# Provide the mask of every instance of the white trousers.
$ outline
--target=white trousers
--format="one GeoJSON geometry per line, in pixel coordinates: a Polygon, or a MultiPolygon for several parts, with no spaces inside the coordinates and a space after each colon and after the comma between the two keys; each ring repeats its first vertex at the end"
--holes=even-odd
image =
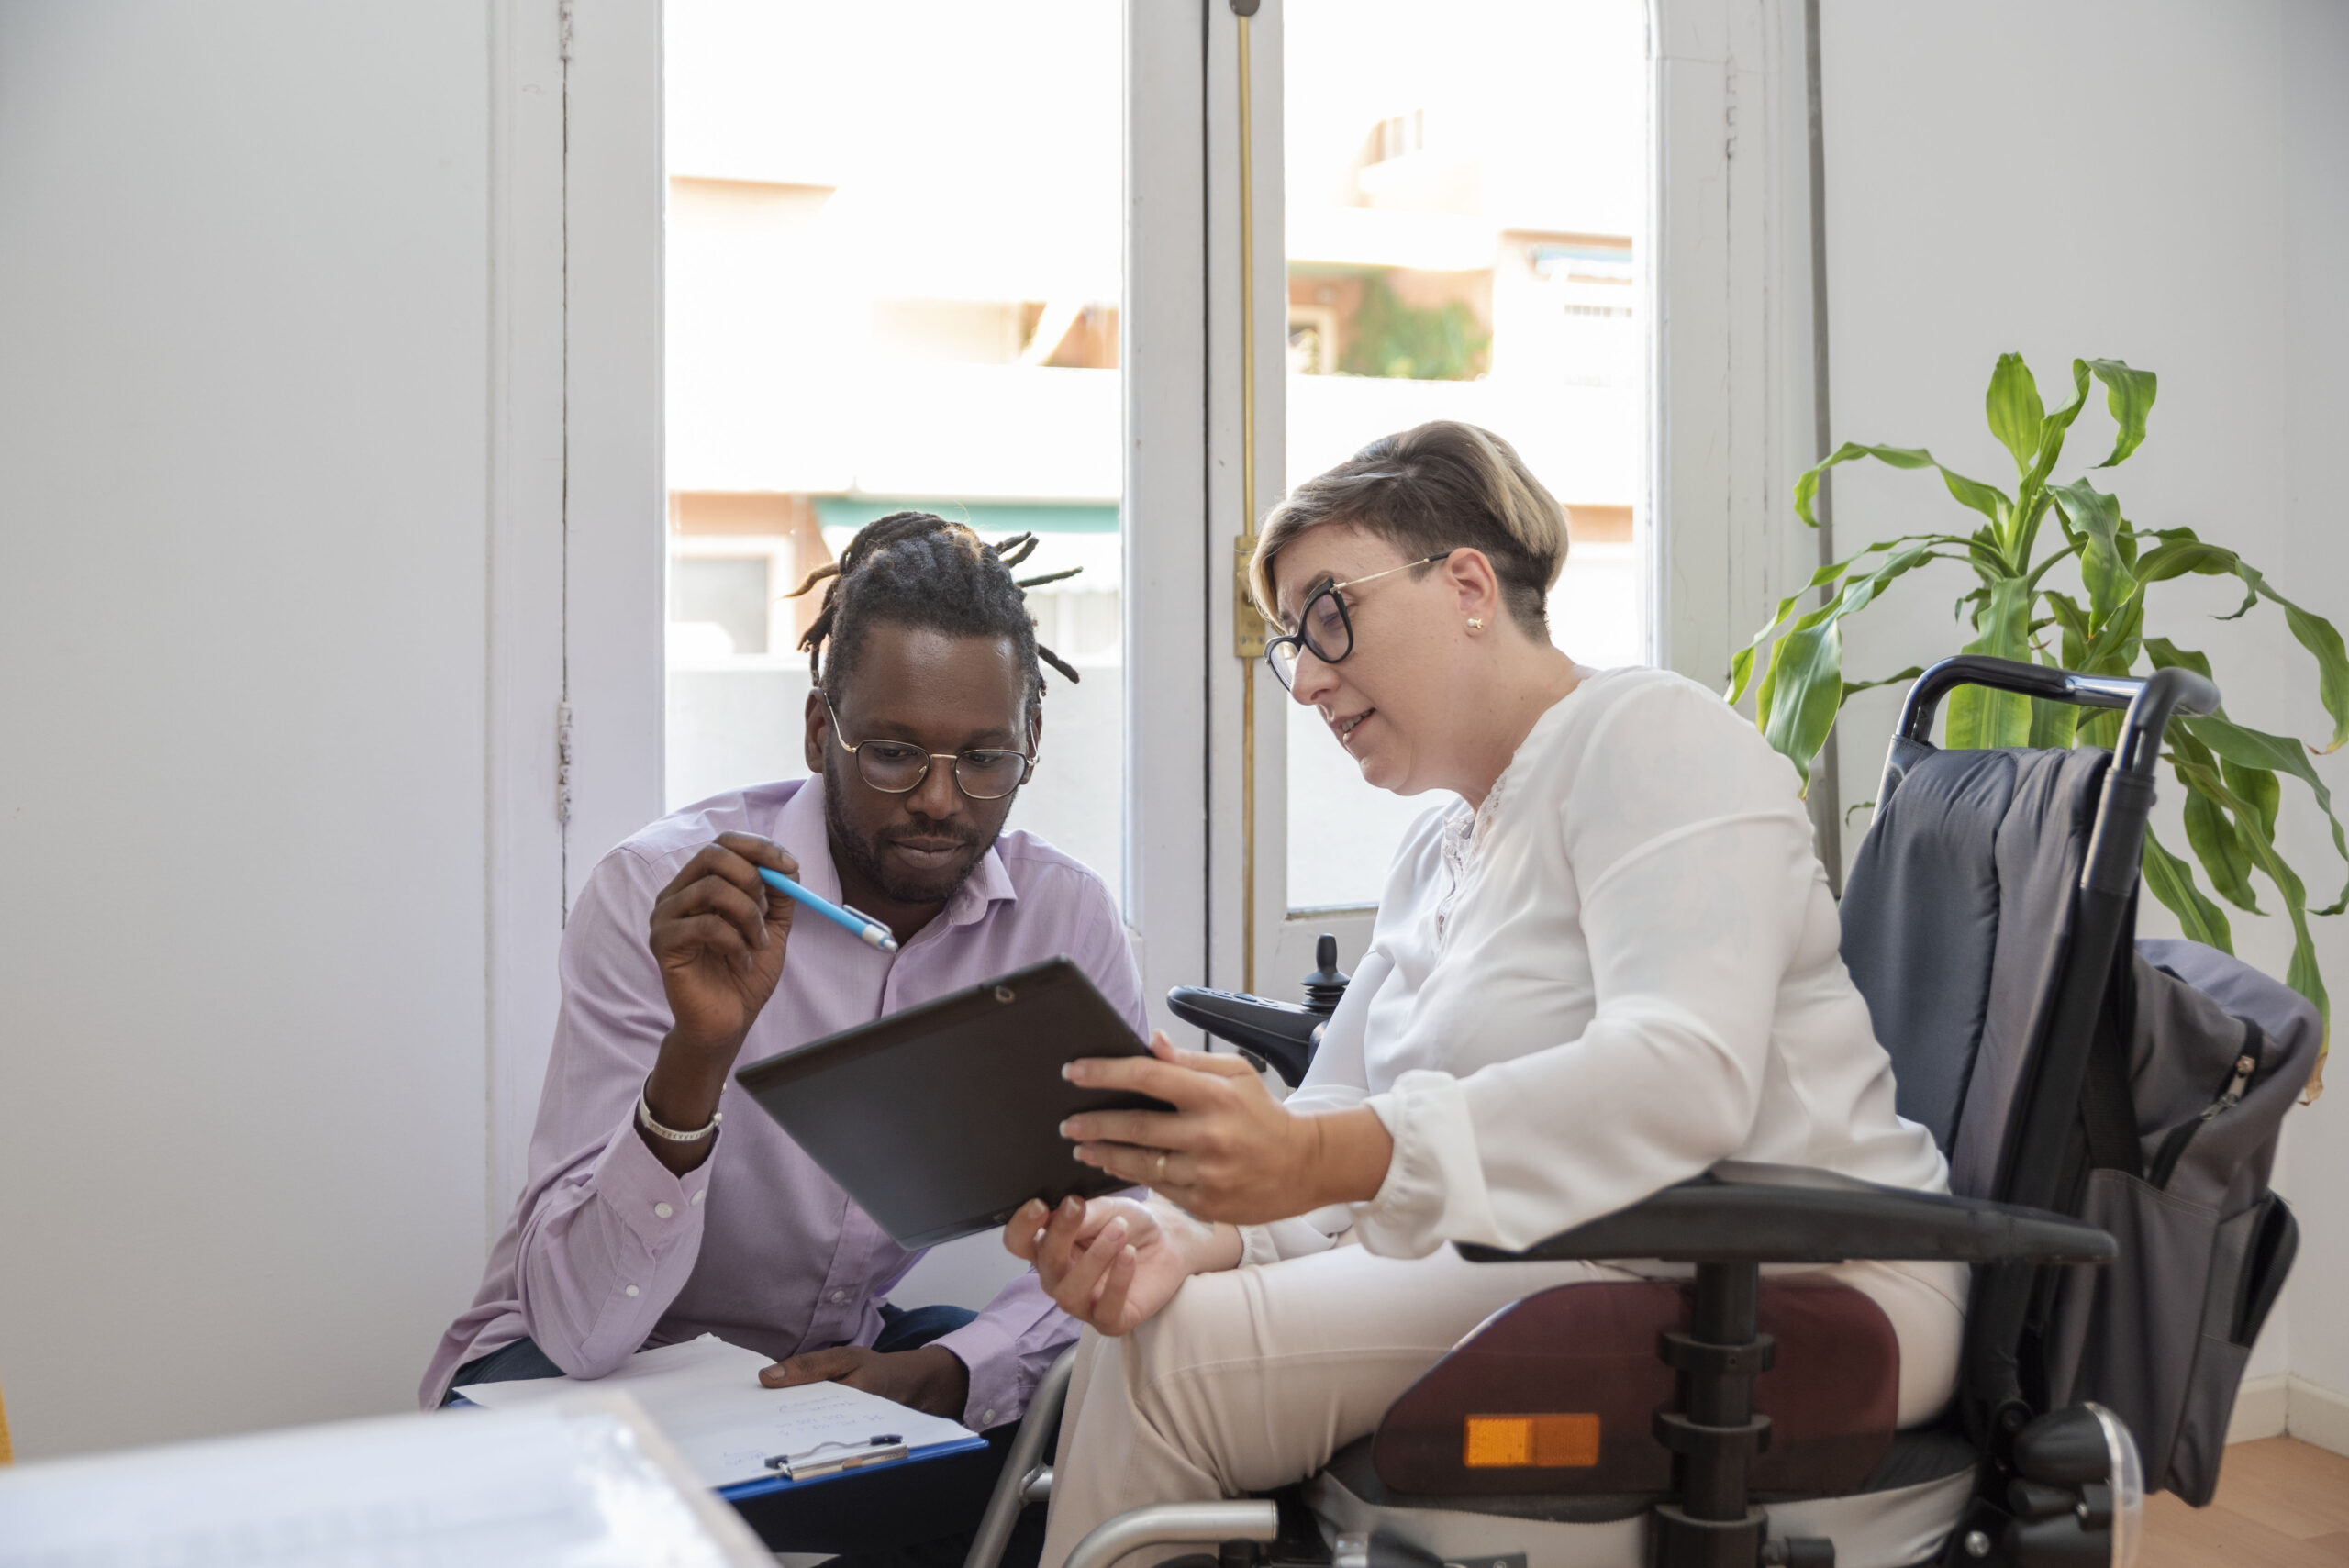
{"type": "MultiPolygon", "coordinates": [[[[1325,1253],[1190,1278],[1159,1316],[1120,1340],[1086,1330],[1079,1345],[1056,1460],[1043,1568],[1056,1568],[1090,1530],[1125,1510],[1153,1503],[1219,1499],[1285,1485],[1317,1473],[1340,1448],[1374,1431],[1389,1404],[1483,1319],[1511,1301],[1564,1283],[1654,1277],[1579,1262],[1469,1264],[1448,1247],[1419,1260],[1395,1260],[1345,1244],[1325,1253]]],[[[1968,1274],[1963,1265],[1862,1263],[1817,1272],[1868,1294],[1888,1315],[1901,1351],[1898,1424],[1910,1427],[1938,1415],[1954,1394],[1968,1274]]],[[[1129,1554],[1123,1568],[1137,1568],[1197,1548],[1163,1548],[1129,1554]]]]}

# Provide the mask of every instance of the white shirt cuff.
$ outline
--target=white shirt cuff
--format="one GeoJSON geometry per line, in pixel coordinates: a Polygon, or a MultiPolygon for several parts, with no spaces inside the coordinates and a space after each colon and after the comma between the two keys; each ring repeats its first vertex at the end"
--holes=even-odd
{"type": "Polygon", "coordinates": [[[1374,1254],[1410,1258],[1431,1254],[1449,1240],[1475,1240],[1483,1228],[1468,1218],[1488,1209],[1475,1138],[1462,1083],[1449,1073],[1418,1069],[1402,1073],[1392,1089],[1366,1100],[1395,1142],[1386,1180],[1369,1203],[1353,1205],[1354,1228],[1361,1244],[1374,1254]]]}

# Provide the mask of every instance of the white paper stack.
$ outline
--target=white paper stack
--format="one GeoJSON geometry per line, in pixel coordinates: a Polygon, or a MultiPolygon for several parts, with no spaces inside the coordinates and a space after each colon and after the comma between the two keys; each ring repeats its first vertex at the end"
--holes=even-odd
{"type": "Polygon", "coordinates": [[[893,1435],[911,1451],[974,1442],[976,1435],[960,1424],[842,1385],[824,1382],[785,1389],[766,1388],[757,1376],[772,1359],[707,1334],[691,1341],[640,1351],[609,1376],[587,1384],[564,1377],[462,1385],[456,1392],[492,1410],[526,1407],[587,1388],[618,1389],[632,1396],[705,1485],[714,1489],[775,1475],[765,1461],[773,1456],[807,1454],[826,1445],[861,1446],[875,1436],[893,1435]]]}

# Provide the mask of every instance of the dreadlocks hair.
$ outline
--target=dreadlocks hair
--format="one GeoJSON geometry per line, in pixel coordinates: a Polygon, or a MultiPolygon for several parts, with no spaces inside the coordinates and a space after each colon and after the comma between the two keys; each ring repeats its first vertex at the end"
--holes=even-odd
{"type": "Polygon", "coordinates": [[[1027,711],[1031,714],[1046,690],[1039,659],[1074,683],[1081,679],[1076,669],[1038,642],[1024,590],[1074,575],[1081,568],[1016,579],[1011,569],[1027,560],[1039,544],[1033,533],[1020,533],[988,545],[968,526],[927,512],[903,511],[878,517],[857,532],[836,562],[818,567],[788,597],[797,597],[828,582],[819,614],[799,640],[818,689],[833,695],[852,670],[871,624],[877,621],[952,635],[1008,638],[1027,676],[1027,711]]]}

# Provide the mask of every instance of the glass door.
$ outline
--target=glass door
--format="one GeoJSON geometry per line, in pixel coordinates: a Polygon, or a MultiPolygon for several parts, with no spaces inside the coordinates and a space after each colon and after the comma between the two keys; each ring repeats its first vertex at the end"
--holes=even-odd
{"type": "MultiPolygon", "coordinates": [[[[1467,420],[1506,437],[1570,513],[1571,552],[1550,606],[1553,639],[1583,663],[1598,667],[1649,661],[1641,530],[1645,453],[1645,326],[1636,278],[1646,250],[1647,17],[1641,0],[1492,0],[1431,10],[1399,0],[1281,0],[1286,334],[1286,477],[1291,486],[1343,460],[1373,439],[1432,419],[1467,420]]],[[[1336,929],[1357,947],[1402,828],[1438,799],[1396,797],[1364,784],[1316,711],[1286,701],[1286,902],[1290,917],[1267,983],[1279,995],[1319,929],[1336,929]]]]}
{"type": "Polygon", "coordinates": [[[987,539],[1034,531],[1041,541],[1022,574],[1082,570],[1030,595],[1041,640],[1080,670],[1076,685],[1052,673],[1040,762],[1010,817],[1122,886],[1124,737],[1119,354],[1122,46],[1119,8],[1085,0],[1041,5],[934,0],[846,6],[808,0],[669,0],[665,19],[667,633],[666,795],[671,809],[728,788],[804,773],[802,711],[810,674],[798,641],[821,595],[784,596],[874,517],[914,507],[967,522],[987,539]]]}

